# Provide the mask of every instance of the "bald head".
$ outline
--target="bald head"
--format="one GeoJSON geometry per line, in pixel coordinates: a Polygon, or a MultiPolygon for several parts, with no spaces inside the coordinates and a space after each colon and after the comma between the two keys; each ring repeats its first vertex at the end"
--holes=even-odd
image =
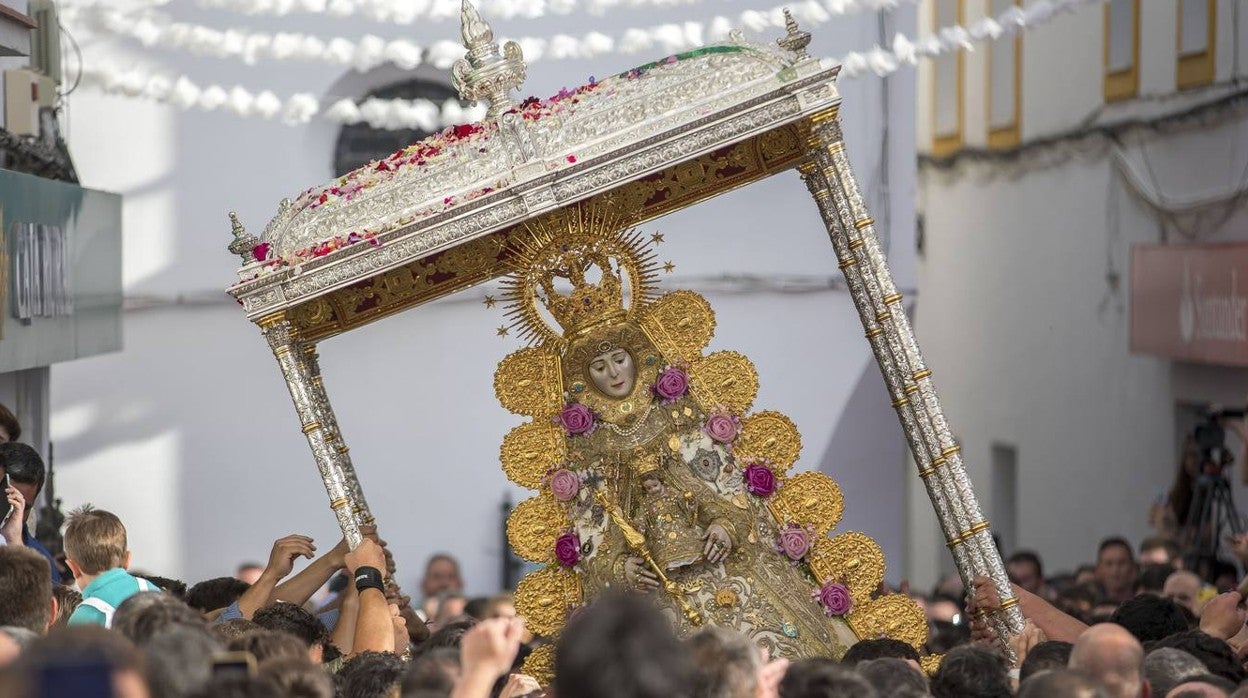
{"type": "Polygon", "coordinates": [[[1069,663],[1070,668],[1088,675],[1104,687],[1113,698],[1135,698],[1147,695],[1145,681],[1142,675],[1144,653],[1141,645],[1127,630],[1116,624],[1106,623],[1093,626],[1083,633],[1074,644],[1069,663]]]}
{"type": "Polygon", "coordinates": [[[1204,582],[1195,574],[1186,570],[1178,570],[1169,575],[1164,583],[1162,593],[1163,597],[1170,599],[1194,613],[1198,611],[1196,602],[1204,582]]]}

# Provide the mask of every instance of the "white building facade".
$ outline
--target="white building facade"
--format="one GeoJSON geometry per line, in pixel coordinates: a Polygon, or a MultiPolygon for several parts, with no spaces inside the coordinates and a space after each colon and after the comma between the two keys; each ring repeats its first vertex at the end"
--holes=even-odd
{"type": "MultiPolygon", "coordinates": [[[[986,513],[1007,550],[1035,549],[1052,573],[1094,560],[1099,539],[1119,534],[1136,543],[1150,533],[1149,506],[1169,489],[1177,467],[1179,448],[1199,413],[1213,405],[1243,406],[1248,388],[1242,320],[1239,256],[1248,242],[1248,105],[1243,78],[1248,67],[1248,14],[1233,0],[1116,0],[1092,4],[1023,36],[934,61],[920,70],[917,127],[920,167],[917,331],[986,513]],[[1181,279],[1187,254],[1222,265],[1202,277],[1207,292],[1225,295],[1232,329],[1212,338],[1221,352],[1201,352],[1164,295],[1165,275],[1181,279]],[[1147,340],[1171,332],[1177,339],[1147,340]]],[[[920,485],[910,483],[909,570],[917,581],[931,580],[950,567],[920,485]]],[[[1010,10],[1013,0],[935,0],[921,4],[919,27],[966,23],[1010,10]]]]}

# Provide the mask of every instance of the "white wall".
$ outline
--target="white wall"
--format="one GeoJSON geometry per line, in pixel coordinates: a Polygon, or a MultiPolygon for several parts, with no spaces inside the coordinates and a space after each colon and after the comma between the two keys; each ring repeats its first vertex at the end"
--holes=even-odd
{"type": "MultiPolygon", "coordinates": [[[[252,232],[259,233],[281,199],[328,178],[335,131],[321,123],[295,128],[218,114],[191,113],[80,91],[70,99],[69,140],[84,183],[125,194],[126,281],[129,294],[184,303],[128,313],[124,353],[56,367],[53,379],[53,433],[66,503],[89,501],[117,511],[129,524],[136,565],[194,580],[229,572],[243,558],[261,558],[273,538],[295,531],[311,532],[325,549],[336,536],[332,517],[280,376],[259,334],[221,293],[238,262],[224,251],[230,235],[225,212],[235,209],[252,232]]],[[[497,448],[514,419],[495,403],[491,388],[494,365],[517,345],[493,336],[502,314],[480,307],[480,289],[324,343],[321,350],[326,382],[366,491],[401,565],[400,581],[412,586],[428,553],[447,548],[462,558],[471,592],[491,591],[497,586],[501,500],[513,492],[497,465],[497,448]]],[[[831,289],[803,294],[708,294],[720,317],[716,347],[741,350],[755,361],[763,377],[758,406],[786,411],[804,432],[806,465],[829,469],[849,492],[871,492],[875,482],[897,482],[906,465],[896,456],[872,469],[838,470],[833,432],[863,371],[874,370],[846,294],[831,289]]],[[[795,173],[789,173],[652,225],[668,234],[661,256],[678,264],[666,287],[721,274],[795,275],[803,279],[840,275],[813,205],[795,173]]],[[[913,288],[913,81],[905,72],[892,80],[889,113],[882,113],[882,81],[870,79],[844,85],[847,141],[869,195],[879,197],[881,138],[888,131],[891,237],[900,287],[913,288]]],[[[199,83],[245,84],[250,88],[359,94],[341,72],[322,65],[242,65],[154,52],[172,71],[186,71],[199,83]]],[[[599,20],[582,14],[539,21],[496,22],[498,34],[550,35],[707,18],[708,6],[655,11],[618,10],[599,20]]],[[[532,63],[523,94],[548,95],[597,75],[653,59],[649,55],[532,63]]],[[[174,2],[174,14],[219,26],[240,25],[350,37],[386,29],[361,21],[324,21],[293,17],[281,23],[203,12],[188,2],[174,2]]],[[[881,497],[886,517],[866,498],[849,501],[844,526],[880,534],[892,561],[901,557],[902,489],[892,485],[881,497]]],[[[874,16],[850,17],[815,32],[814,52],[830,56],[871,47],[877,28],[874,16]]],[[[459,34],[451,22],[390,31],[423,43],[459,34]]],[[[888,421],[855,435],[862,443],[896,444],[895,426],[888,421]]],[[[893,29],[913,34],[913,12],[898,11],[893,29]]],[[[714,11],[734,14],[750,5],[725,2],[714,11]]]]}

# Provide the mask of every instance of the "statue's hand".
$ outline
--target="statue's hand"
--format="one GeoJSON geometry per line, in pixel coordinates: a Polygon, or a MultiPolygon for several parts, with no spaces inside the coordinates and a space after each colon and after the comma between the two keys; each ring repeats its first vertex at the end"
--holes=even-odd
{"type": "Polygon", "coordinates": [[[624,569],[625,581],[629,587],[644,592],[648,592],[659,588],[659,581],[656,575],[647,566],[643,558],[639,557],[630,557],[625,560],[624,569]]]}
{"type": "Polygon", "coordinates": [[[705,536],[706,542],[703,554],[707,561],[717,564],[727,558],[732,549],[732,541],[725,528],[719,524],[711,524],[707,529],[705,536]]]}

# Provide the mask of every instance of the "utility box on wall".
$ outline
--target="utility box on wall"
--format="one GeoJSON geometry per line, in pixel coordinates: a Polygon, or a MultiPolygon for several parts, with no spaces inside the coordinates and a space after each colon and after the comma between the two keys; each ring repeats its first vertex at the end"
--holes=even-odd
{"type": "Polygon", "coordinates": [[[40,136],[40,108],[53,106],[56,95],[56,86],[52,78],[28,69],[4,70],[4,85],[5,129],[15,135],[40,136]]]}

